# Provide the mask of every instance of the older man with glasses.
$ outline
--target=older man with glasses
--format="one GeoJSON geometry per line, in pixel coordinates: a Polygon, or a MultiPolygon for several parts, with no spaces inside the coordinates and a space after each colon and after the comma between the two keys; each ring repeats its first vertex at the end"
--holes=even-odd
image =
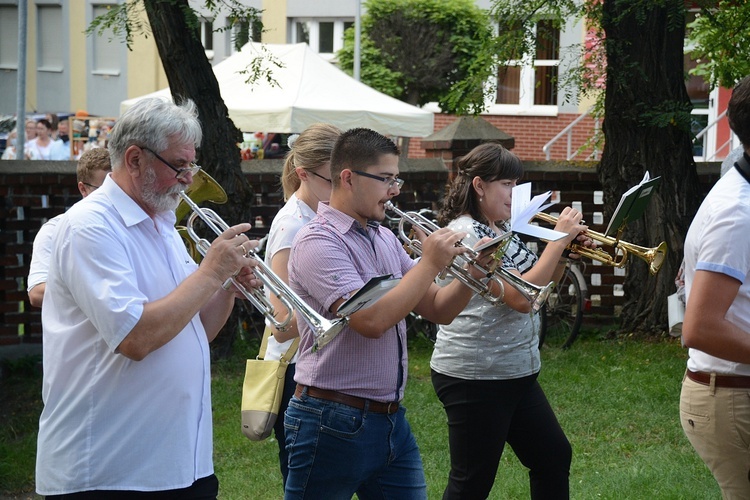
{"type": "Polygon", "coordinates": [[[109,147],[113,170],[97,190],[68,211],[56,234],[43,308],[44,350],[43,410],[40,420],[36,473],[37,492],[50,498],[216,498],[219,489],[212,462],[212,418],[209,344],[225,323],[240,292],[222,286],[232,277],[244,287],[261,286],[251,271],[256,262],[246,256],[253,245],[243,233],[252,227],[247,222],[230,227],[214,240],[199,266],[192,260],[174,226],[176,205],[198,168],[194,161],[202,136],[195,106],[190,100],[179,106],[160,99],[144,99],[128,110],[113,127],[109,147]]]}

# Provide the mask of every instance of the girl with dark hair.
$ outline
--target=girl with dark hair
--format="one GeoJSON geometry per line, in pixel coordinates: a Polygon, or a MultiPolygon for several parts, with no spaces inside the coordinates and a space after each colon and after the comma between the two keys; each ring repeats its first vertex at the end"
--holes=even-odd
{"type": "MultiPolygon", "coordinates": [[[[443,499],[483,499],[489,496],[505,444],[510,444],[519,459],[529,470],[532,498],[567,498],[569,494],[568,478],[572,454],[571,447],[537,379],[540,368],[539,341],[539,323],[527,299],[506,283],[503,304],[493,305],[476,294],[452,323],[440,326],[431,362],[433,386],[446,411],[448,421],[451,468],[443,499]]],[[[456,231],[469,233],[464,242],[470,246],[485,236],[494,237],[509,230],[512,190],[523,173],[522,163],[516,156],[498,144],[486,143],[475,148],[457,162],[457,177],[450,183],[439,218],[439,224],[456,231]]],[[[560,278],[564,268],[563,251],[572,240],[591,241],[581,234],[587,227],[581,224],[582,213],[567,206],[560,215],[555,229],[568,235],[563,239],[549,243],[538,258],[515,234],[511,239],[502,263],[503,267],[533,284],[544,285],[560,278]]]]}

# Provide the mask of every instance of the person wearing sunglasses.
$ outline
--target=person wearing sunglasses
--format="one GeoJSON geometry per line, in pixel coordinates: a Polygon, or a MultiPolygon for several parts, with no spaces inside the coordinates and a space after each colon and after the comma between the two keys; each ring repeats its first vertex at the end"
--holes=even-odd
{"type": "Polygon", "coordinates": [[[289,469],[285,491],[286,499],[307,498],[349,499],[356,493],[361,498],[426,498],[426,484],[417,443],[406,420],[402,401],[407,375],[407,362],[405,317],[412,310],[437,323],[450,322],[468,302],[473,292],[458,282],[442,289],[432,281],[453,259],[467,249],[455,245],[466,235],[446,229],[437,230],[424,239],[421,259],[412,260],[392,232],[379,224],[385,217],[385,203],[399,194],[404,181],[398,177],[399,150],[391,140],[372,130],[359,128],[342,132],[331,153],[332,190],[329,203],[319,203],[316,217],[299,231],[292,245],[289,263],[289,286],[320,315],[333,319],[342,303],[375,276],[388,275],[401,280],[374,304],[351,314],[348,326],[320,349],[313,348],[316,340],[306,321],[298,320],[300,343],[295,378],[297,388],[284,416],[289,469]]]}
{"type": "Polygon", "coordinates": [[[252,227],[247,222],[233,226],[214,239],[199,267],[192,259],[174,225],[179,193],[189,185],[199,168],[195,163],[196,147],[201,143],[202,133],[195,104],[190,99],[179,105],[152,97],[138,102],[121,116],[113,128],[108,146],[113,170],[96,191],[72,207],[60,223],[54,241],[42,316],[44,339],[43,411],[40,418],[35,479],[37,492],[50,498],[217,498],[219,485],[213,467],[210,343],[220,331],[241,294],[228,278],[248,288],[261,286],[251,270],[258,263],[247,255],[256,244],[243,234],[252,227]]]}
{"type": "MultiPolygon", "coordinates": [[[[27,290],[30,304],[35,307],[42,307],[55,231],[65,212],[52,218],[42,225],[34,239],[27,286],[27,290]]],[[[77,186],[80,193],[83,198],[92,193],[103,183],[105,177],[111,170],[111,165],[108,149],[97,148],[86,152],[82,155],[77,164],[77,186]]]]}

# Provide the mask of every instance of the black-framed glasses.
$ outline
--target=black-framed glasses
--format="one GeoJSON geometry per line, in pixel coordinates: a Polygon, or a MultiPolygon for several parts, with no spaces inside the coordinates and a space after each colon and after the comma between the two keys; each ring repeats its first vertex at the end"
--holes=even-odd
{"type": "Polygon", "coordinates": [[[186,178],[187,174],[195,175],[201,170],[200,166],[193,162],[190,163],[188,167],[179,169],[173,166],[158,154],[149,148],[145,147],[141,147],[141,148],[151,153],[159,160],[171,169],[176,172],[175,179],[182,180],[186,178]]]}
{"type": "Polygon", "coordinates": [[[87,186],[93,190],[95,190],[102,186],[98,185],[95,185],[85,182],[81,182],[86,186],[87,186]]]}
{"type": "Polygon", "coordinates": [[[386,177],[377,176],[366,172],[356,170],[352,170],[352,172],[358,175],[366,177],[377,180],[383,183],[387,186],[387,189],[391,189],[395,185],[400,191],[405,181],[397,177],[390,178],[386,177]]]}
{"type": "Polygon", "coordinates": [[[327,178],[313,171],[309,171],[312,175],[316,176],[328,182],[328,183],[332,183],[332,180],[329,178],[327,178]]]}

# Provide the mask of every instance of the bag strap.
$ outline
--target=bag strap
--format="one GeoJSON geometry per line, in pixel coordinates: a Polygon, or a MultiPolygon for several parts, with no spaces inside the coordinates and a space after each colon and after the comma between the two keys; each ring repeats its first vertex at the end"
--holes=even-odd
{"type": "Polygon", "coordinates": [[[734,166],[740,173],[745,179],[746,181],[750,183],[750,165],[745,158],[745,153],[735,162],[734,166]]]}
{"type": "MultiPolygon", "coordinates": [[[[262,360],[265,359],[269,339],[272,335],[272,331],[271,327],[267,325],[264,330],[264,334],[260,346],[258,355],[256,359],[262,360]]],[[[294,356],[298,348],[300,339],[298,335],[292,343],[286,352],[282,355],[280,360],[285,363],[288,363],[294,356]]]]}
{"type": "Polygon", "coordinates": [[[280,360],[283,362],[288,364],[294,356],[297,351],[299,345],[300,339],[298,335],[292,343],[287,351],[281,356],[280,360]]]}

